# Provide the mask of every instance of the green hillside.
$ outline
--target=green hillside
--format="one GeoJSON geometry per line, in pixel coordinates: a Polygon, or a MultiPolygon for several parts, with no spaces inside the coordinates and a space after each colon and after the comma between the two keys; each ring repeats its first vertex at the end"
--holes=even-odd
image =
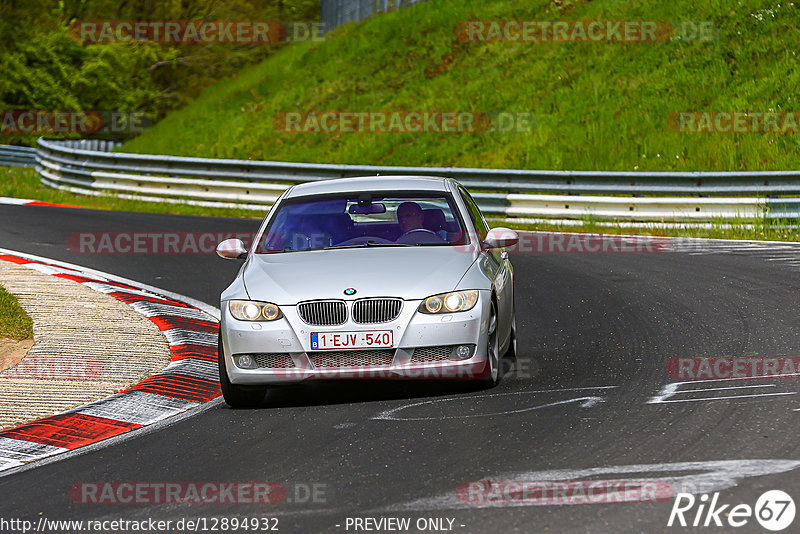
{"type": "MultiPolygon", "coordinates": [[[[0,92],[0,143],[34,145],[40,134],[49,137],[81,137],[85,134],[44,127],[35,129],[9,121],[5,111],[36,111],[45,115],[49,111],[97,112],[107,117],[112,113],[134,113],[150,122],[188,103],[206,87],[246,66],[258,63],[286,45],[283,41],[270,44],[246,42],[198,42],[170,40],[163,42],[105,42],[97,37],[105,22],[152,21],[156,23],[174,21],[280,21],[291,27],[292,21],[312,21],[320,12],[320,0],[168,0],[5,0],[0,3],[0,92]],[[88,33],[92,38],[81,39],[81,21],[97,29],[88,33]]],[[[107,137],[126,136],[125,129],[117,127],[103,133],[107,137]]]]}
{"type": "Polygon", "coordinates": [[[431,0],[426,3],[339,28],[327,41],[290,46],[262,63],[208,88],[195,102],[175,112],[123,148],[130,152],[332,163],[520,168],[635,170],[753,170],[800,168],[799,134],[787,133],[679,133],[668,127],[669,116],[682,111],[800,111],[797,103],[800,80],[797,52],[800,47],[800,6],[775,0],[640,1],[604,0],[591,1],[431,0]],[[521,133],[287,133],[275,130],[276,113],[318,111],[409,111],[532,112],[535,118],[533,131],[521,133]],[[480,42],[459,40],[457,29],[465,20],[576,20],[710,21],[714,28],[711,41],[673,38],[657,42],[480,42]]]}

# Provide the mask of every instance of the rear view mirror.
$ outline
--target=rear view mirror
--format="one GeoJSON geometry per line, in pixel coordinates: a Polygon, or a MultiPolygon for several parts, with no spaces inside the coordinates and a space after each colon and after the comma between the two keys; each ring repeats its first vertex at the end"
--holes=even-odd
{"type": "Polygon", "coordinates": [[[373,203],[366,206],[362,206],[354,204],[349,207],[348,212],[350,214],[366,215],[379,214],[386,213],[386,206],[381,203],[373,203]]]}
{"type": "Polygon", "coordinates": [[[243,242],[239,239],[228,239],[221,242],[216,249],[218,256],[225,259],[241,259],[245,258],[247,254],[247,250],[243,242]]]}

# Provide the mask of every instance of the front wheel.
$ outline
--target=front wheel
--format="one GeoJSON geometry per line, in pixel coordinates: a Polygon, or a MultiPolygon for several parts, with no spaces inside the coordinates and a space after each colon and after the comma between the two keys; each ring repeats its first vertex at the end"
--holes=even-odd
{"type": "Polygon", "coordinates": [[[487,361],[480,380],[481,385],[487,388],[495,387],[500,382],[500,350],[498,332],[498,320],[495,302],[492,300],[490,304],[489,316],[487,329],[488,333],[487,354],[487,361]]]}
{"type": "Polygon", "coordinates": [[[504,356],[512,360],[516,360],[518,352],[517,345],[517,338],[516,319],[515,306],[512,312],[511,326],[510,339],[509,345],[504,356]]]}
{"type": "Polygon", "coordinates": [[[225,363],[221,333],[218,336],[218,359],[220,384],[225,402],[232,408],[238,408],[253,407],[259,405],[263,400],[266,394],[267,388],[264,386],[239,386],[231,383],[228,376],[225,363]]]}

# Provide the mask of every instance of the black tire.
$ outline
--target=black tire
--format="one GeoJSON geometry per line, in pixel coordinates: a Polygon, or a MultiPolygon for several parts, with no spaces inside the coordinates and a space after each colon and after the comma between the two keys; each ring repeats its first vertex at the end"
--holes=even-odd
{"type": "Polygon", "coordinates": [[[490,304],[489,329],[487,349],[487,359],[486,364],[478,382],[485,388],[493,388],[500,382],[502,371],[501,361],[502,359],[499,353],[498,320],[495,303],[493,299],[490,304]]]}
{"type": "Polygon", "coordinates": [[[518,352],[517,345],[516,317],[515,306],[512,311],[511,330],[511,337],[509,345],[504,355],[504,357],[510,358],[511,360],[516,361],[518,352]]]}
{"type": "Polygon", "coordinates": [[[263,401],[267,391],[267,388],[263,386],[238,386],[231,383],[227,374],[225,363],[221,334],[218,335],[218,359],[220,383],[225,402],[232,408],[239,408],[254,407],[259,405],[263,401]]]}

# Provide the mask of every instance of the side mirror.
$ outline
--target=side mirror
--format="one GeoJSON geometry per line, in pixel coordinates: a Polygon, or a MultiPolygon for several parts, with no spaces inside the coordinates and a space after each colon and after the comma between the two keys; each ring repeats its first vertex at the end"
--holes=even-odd
{"type": "Polygon", "coordinates": [[[511,247],[517,244],[519,240],[519,236],[517,232],[511,229],[500,227],[490,229],[483,243],[484,249],[489,249],[506,248],[511,247]]]}
{"type": "Polygon", "coordinates": [[[244,259],[247,254],[247,250],[243,242],[239,239],[228,239],[221,242],[216,248],[217,255],[225,259],[244,259]]]}

